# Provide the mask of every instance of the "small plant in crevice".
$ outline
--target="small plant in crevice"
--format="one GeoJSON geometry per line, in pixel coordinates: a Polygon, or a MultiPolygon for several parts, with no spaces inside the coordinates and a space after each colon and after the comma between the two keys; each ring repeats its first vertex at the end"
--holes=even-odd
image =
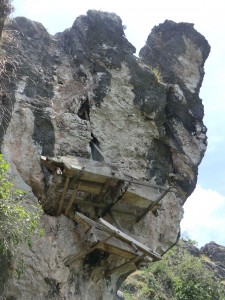
{"type": "Polygon", "coordinates": [[[157,82],[162,83],[163,83],[163,77],[161,72],[158,66],[156,67],[152,67],[150,68],[151,72],[155,77],[157,80],[157,82]]]}

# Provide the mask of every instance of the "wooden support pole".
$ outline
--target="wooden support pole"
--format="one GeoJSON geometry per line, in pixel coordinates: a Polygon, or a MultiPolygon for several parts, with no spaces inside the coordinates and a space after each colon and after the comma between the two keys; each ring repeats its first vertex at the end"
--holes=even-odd
{"type": "Polygon", "coordinates": [[[123,185],[124,187],[124,182],[122,181],[120,181],[116,184],[119,185],[115,187],[115,191],[116,190],[114,195],[113,196],[113,202],[107,206],[107,207],[102,213],[102,217],[103,217],[108,213],[110,212],[114,205],[115,206],[122,198],[122,197],[126,192],[129,186],[128,184],[122,192],[123,185]]]}
{"type": "Polygon", "coordinates": [[[123,177],[123,176],[118,178],[116,177],[114,178],[125,181],[132,184],[132,183],[135,184],[143,186],[149,187],[160,190],[165,190],[166,192],[169,188],[170,192],[175,192],[176,190],[171,188],[171,187],[166,186],[166,187],[161,186],[147,182],[148,181],[141,181],[133,179],[128,179],[127,177],[123,177]]]}
{"type": "Polygon", "coordinates": [[[70,178],[68,175],[66,178],[66,180],[63,191],[61,198],[59,202],[57,213],[57,215],[60,215],[62,211],[64,200],[66,193],[68,189],[70,178]]]}
{"type": "Polygon", "coordinates": [[[164,191],[160,196],[147,207],[141,215],[137,217],[136,222],[138,223],[142,218],[146,216],[148,212],[152,210],[159,202],[170,190],[169,188],[168,190],[164,191]]]}
{"type": "Polygon", "coordinates": [[[101,191],[98,197],[98,201],[100,202],[104,197],[104,195],[107,191],[109,187],[111,182],[112,182],[113,179],[111,178],[107,178],[107,179],[101,190],[101,191]]]}
{"type": "Polygon", "coordinates": [[[103,244],[115,236],[115,233],[110,234],[108,237],[107,237],[101,241],[99,241],[93,246],[91,246],[91,248],[95,247],[93,248],[99,248],[97,247],[101,244],[103,244]]]}
{"type": "Polygon", "coordinates": [[[78,186],[74,188],[74,190],[69,202],[67,206],[65,211],[65,215],[67,215],[69,212],[75,199],[77,192],[79,189],[80,182],[79,184],[78,182],[78,186]]]}

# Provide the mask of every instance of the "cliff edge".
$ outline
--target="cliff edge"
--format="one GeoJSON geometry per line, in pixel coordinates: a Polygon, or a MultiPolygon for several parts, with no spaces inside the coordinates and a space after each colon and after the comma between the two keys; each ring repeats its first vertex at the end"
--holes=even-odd
{"type": "Polygon", "coordinates": [[[86,14],[77,18],[71,28],[52,37],[41,24],[19,16],[11,21],[6,28],[12,37],[2,45],[2,50],[11,58],[1,79],[1,118],[0,137],[2,153],[11,166],[11,172],[17,185],[28,193],[31,202],[40,203],[45,211],[42,220],[45,235],[41,238],[35,235],[32,248],[23,250],[21,254],[25,267],[21,277],[17,278],[4,267],[4,289],[0,293],[8,299],[117,299],[116,291],[127,275],[137,268],[150,251],[150,261],[164,254],[178,239],[183,211],[182,206],[196,186],[198,167],[203,157],[207,146],[206,128],[203,123],[203,106],[199,94],[204,74],[204,64],[211,48],[204,37],[194,29],[193,24],[172,22],[168,20],[153,28],[138,58],[134,55],[135,49],[125,37],[122,21],[116,14],[89,10],[86,14]],[[95,242],[88,236],[82,219],[95,231],[92,236],[102,231],[107,235],[95,242]],[[75,167],[74,159],[78,159],[81,167],[75,167]],[[109,234],[111,224],[115,230],[109,234]],[[113,245],[107,240],[115,238],[113,245]],[[96,173],[90,174],[93,165],[96,173]],[[81,218],[74,217],[77,212],[81,218]],[[89,249],[94,245],[93,252],[89,249]]]}

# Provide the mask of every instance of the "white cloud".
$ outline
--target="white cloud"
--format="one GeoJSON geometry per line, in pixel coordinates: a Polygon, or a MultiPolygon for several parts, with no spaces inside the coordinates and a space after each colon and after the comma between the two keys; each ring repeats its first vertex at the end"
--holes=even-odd
{"type": "Polygon", "coordinates": [[[204,189],[197,185],[196,189],[186,202],[184,206],[184,218],[181,223],[182,232],[187,232],[190,237],[198,242],[199,246],[201,246],[211,241],[221,244],[225,245],[225,236],[224,232],[225,226],[225,197],[217,192],[213,190],[209,189],[204,189]]]}

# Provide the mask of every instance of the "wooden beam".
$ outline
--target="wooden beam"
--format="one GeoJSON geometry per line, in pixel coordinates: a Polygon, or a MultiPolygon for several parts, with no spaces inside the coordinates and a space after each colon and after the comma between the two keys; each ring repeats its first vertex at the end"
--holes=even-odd
{"type": "Polygon", "coordinates": [[[42,163],[49,169],[54,172],[57,168],[58,167],[54,165],[54,163],[48,160],[47,157],[43,156],[41,156],[40,161],[41,159],[41,163],[42,163]]]}
{"type": "Polygon", "coordinates": [[[116,237],[125,242],[131,245],[133,244],[142,252],[158,260],[162,259],[161,258],[161,256],[157,253],[152,250],[143,244],[139,242],[133,238],[124,233],[103,219],[101,218],[99,218],[99,222],[103,225],[104,225],[105,229],[103,229],[103,230],[111,232],[114,232],[116,237]]]}
{"type": "Polygon", "coordinates": [[[88,230],[90,229],[90,225],[95,227],[98,231],[99,230],[107,235],[103,240],[99,241],[98,246],[94,245],[95,248],[100,248],[104,250],[105,249],[106,251],[114,253],[113,251],[114,251],[113,247],[119,247],[119,248],[118,248],[120,252],[116,251],[123,257],[127,257],[126,258],[130,256],[130,259],[133,255],[137,256],[139,252],[140,253],[158,260],[161,259],[161,256],[144,245],[126,234],[122,232],[115,227],[104,220],[100,219],[101,223],[102,224],[100,224],[77,212],[75,215],[76,220],[79,222],[84,223],[84,225],[89,226],[88,230]],[[120,249],[120,247],[118,243],[117,242],[117,246],[113,242],[111,245],[106,243],[106,240],[107,242],[109,235],[112,239],[113,236],[119,243],[120,240],[121,244],[121,248],[124,242],[124,246],[127,245],[128,249],[120,249]],[[124,256],[125,251],[126,252],[126,256],[124,256]],[[112,251],[109,250],[112,249],[112,251]]]}
{"type": "MultiPolygon", "coordinates": [[[[82,206],[88,206],[100,208],[105,209],[109,206],[108,205],[101,203],[97,203],[99,202],[85,200],[77,198],[75,198],[74,201],[74,203],[76,203],[82,206]]],[[[131,212],[117,209],[112,209],[112,212],[128,215],[133,216],[131,217],[136,217],[136,216],[135,212],[131,212]]]]}
{"type": "Polygon", "coordinates": [[[69,212],[75,199],[77,192],[79,188],[79,182],[78,184],[75,188],[74,186],[74,190],[69,202],[65,210],[65,214],[66,216],[69,212]]]}
{"type": "Polygon", "coordinates": [[[91,226],[89,230],[86,233],[86,240],[89,242],[90,246],[94,246],[95,245],[98,243],[98,239],[96,233],[95,226],[91,226]]]}
{"type": "Polygon", "coordinates": [[[76,221],[85,225],[86,224],[97,227],[101,229],[104,227],[100,224],[99,224],[93,220],[78,212],[76,212],[75,215],[75,219],[76,221]]]}
{"type": "Polygon", "coordinates": [[[113,207],[114,206],[120,201],[118,200],[121,200],[123,195],[126,193],[128,186],[128,184],[124,191],[122,191],[123,185],[124,187],[124,182],[122,181],[118,181],[117,186],[116,185],[115,190],[113,196],[112,203],[108,205],[106,209],[102,212],[102,217],[104,217],[113,207]]]}
{"type": "MultiPolygon", "coordinates": [[[[168,190],[169,188],[170,187],[165,187],[150,183],[145,181],[141,181],[132,179],[127,179],[124,177],[123,177],[119,179],[127,182],[130,183],[138,184],[138,185],[150,187],[155,189],[164,190],[168,190]]],[[[173,191],[176,191],[171,189],[170,188],[171,193],[173,191]]]]}
{"type": "Polygon", "coordinates": [[[82,205],[86,206],[90,206],[95,207],[106,209],[107,207],[107,205],[105,204],[100,203],[92,201],[83,200],[76,198],[75,198],[74,202],[80,204],[82,207],[82,205]]]}
{"type": "Polygon", "coordinates": [[[142,218],[146,216],[148,212],[152,210],[159,202],[170,190],[169,189],[165,191],[160,195],[160,196],[147,207],[141,215],[137,217],[136,222],[138,223],[142,218]]]}
{"type": "MultiPolygon", "coordinates": [[[[93,195],[99,195],[99,194],[101,191],[103,185],[100,183],[92,181],[82,180],[80,177],[79,179],[79,191],[87,192],[93,195]]],[[[78,184],[78,182],[76,182],[74,186],[75,189],[78,184]]]]}
{"type": "Polygon", "coordinates": [[[91,248],[96,247],[94,248],[98,248],[98,245],[106,243],[106,242],[115,236],[115,234],[113,233],[109,235],[104,239],[102,240],[97,242],[95,245],[91,246],[91,248]]]}
{"type": "Polygon", "coordinates": [[[66,181],[64,187],[61,197],[61,198],[58,205],[57,215],[60,215],[62,211],[64,200],[67,190],[69,185],[70,177],[66,177],[66,181]]]}
{"type": "Polygon", "coordinates": [[[102,187],[101,191],[98,197],[99,202],[100,201],[104,198],[105,194],[107,191],[109,187],[111,182],[112,182],[113,179],[111,178],[107,178],[106,182],[105,183],[102,187]]]}
{"type": "MultiPolygon", "coordinates": [[[[107,272],[106,271],[106,276],[110,276],[111,275],[115,272],[120,270],[121,269],[125,266],[129,264],[133,264],[132,263],[134,264],[138,262],[143,259],[144,259],[145,256],[143,255],[139,256],[137,256],[124,263],[113,269],[107,272]]],[[[135,265],[135,269],[137,268],[135,265]]]]}
{"type": "MultiPolygon", "coordinates": [[[[51,158],[41,157],[42,161],[47,160],[53,164],[57,166],[63,164],[66,169],[73,171],[82,170],[84,171],[82,179],[86,179],[92,177],[99,176],[105,183],[104,179],[105,177],[109,178],[113,178],[119,181],[123,181],[149,187],[156,189],[163,190],[167,190],[170,188],[167,186],[161,186],[151,183],[147,181],[142,181],[134,179],[128,174],[123,174],[114,166],[108,163],[100,162],[82,158],[78,157],[69,157],[64,156],[57,158],[51,158]]],[[[170,189],[170,193],[176,190],[170,189]]]]}

